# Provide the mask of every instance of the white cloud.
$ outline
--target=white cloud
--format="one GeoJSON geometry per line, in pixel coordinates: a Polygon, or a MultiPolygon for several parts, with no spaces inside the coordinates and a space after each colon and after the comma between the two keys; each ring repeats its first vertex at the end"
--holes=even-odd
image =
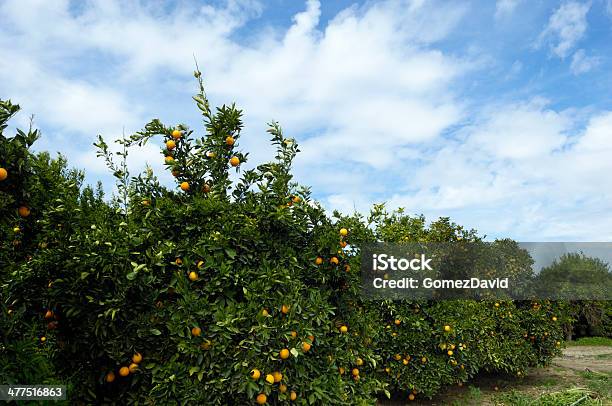
{"type": "Polygon", "coordinates": [[[588,57],[583,49],[579,49],[573,54],[571,63],[570,68],[573,74],[577,75],[588,72],[595,68],[600,62],[600,58],[596,57],[588,57]]]}
{"type": "MultiPolygon", "coordinates": [[[[612,189],[606,177],[610,170],[612,112],[590,117],[581,131],[574,110],[559,110],[535,96],[521,102],[482,102],[460,93],[463,77],[483,67],[478,54],[453,53],[438,43],[451,35],[468,10],[465,5],[424,0],[368,2],[361,6],[350,6],[322,24],[320,1],[308,0],[302,12],[287,20],[289,27],[264,27],[246,34],[243,29],[264,14],[263,2],[236,0],[215,6],[186,2],[162,11],[157,2],[90,1],[75,10],[68,1],[6,0],[0,6],[0,90],[37,115],[37,122],[46,132],[41,145],[66,152],[71,162],[99,176],[104,171],[91,146],[97,132],[111,137],[135,130],[158,114],[164,122],[200,123],[188,96],[193,92],[193,53],[198,57],[213,103],[235,101],[245,112],[246,127],[240,144],[252,153],[250,166],[270,157],[263,123],[277,118],[289,136],[297,136],[302,152],[296,162],[297,180],[311,186],[328,208],[367,211],[371,203],[389,200],[389,207],[405,206],[412,213],[424,212],[429,218],[444,215],[493,235],[508,235],[524,239],[611,239],[612,220],[602,214],[612,209],[612,189]]],[[[555,11],[541,37],[559,58],[573,55],[574,73],[592,68],[593,58],[575,48],[587,29],[586,16],[591,4],[569,1],[555,11]]],[[[136,170],[148,161],[162,174],[159,146],[152,143],[132,155],[131,169],[136,170]]],[[[518,2],[506,0],[496,3],[496,18],[512,13],[518,2]]],[[[519,75],[526,70],[518,59],[509,70],[509,75],[519,75]]]]}
{"type": "Polygon", "coordinates": [[[523,0],[497,0],[496,3],[495,18],[497,19],[505,17],[512,14],[518,5],[523,0]]]}
{"type": "Polygon", "coordinates": [[[561,58],[568,56],[577,43],[582,39],[586,31],[588,25],[587,20],[587,14],[591,6],[591,2],[565,1],[551,16],[547,26],[540,35],[539,40],[540,43],[547,40],[551,42],[551,49],[554,54],[561,58]]]}
{"type": "MultiPolygon", "coordinates": [[[[383,168],[393,164],[393,150],[402,144],[432,140],[463,116],[462,105],[448,88],[458,77],[474,68],[473,61],[449,56],[431,45],[447,36],[465,13],[465,6],[449,5],[437,8],[435,2],[415,1],[388,1],[346,8],[319,30],[320,1],[308,0],[304,11],[295,15],[288,30],[269,29],[259,32],[256,41],[240,42],[234,39],[235,30],[262,12],[261,4],[251,1],[232,1],[223,7],[185,5],[172,10],[161,21],[158,9],[133,2],[97,1],[89,3],[78,13],[70,10],[68,2],[31,2],[29,6],[22,1],[7,1],[0,10],[3,20],[15,22],[5,29],[7,40],[0,49],[9,52],[31,70],[7,89],[39,114],[44,123],[91,136],[98,132],[116,135],[125,126],[130,133],[156,113],[138,90],[159,81],[161,71],[183,78],[178,88],[187,94],[192,88],[193,55],[198,56],[212,100],[236,100],[247,113],[247,129],[258,132],[263,129],[262,123],[277,117],[290,133],[314,132],[314,136],[302,143],[305,162],[342,156],[349,160],[383,168]],[[103,79],[86,81],[75,79],[62,63],[71,61],[77,65],[99,54],[104,54],[103,79]],[[12,46],[18,37],[26,42],[24,52],[12,46]],[[31,84],[34,80],[46,84],[40,93],[31,84]],[[38,29],[30,30],[31,21],[38,29]]],[[[261,159],[268,149],[258,140],[249,141],[245,136],[244,145],[253,152],[254,160],[261,159]]],[[[9,82],[12,75],[9,65],[0,67],[0,75],[9,82]]]]}

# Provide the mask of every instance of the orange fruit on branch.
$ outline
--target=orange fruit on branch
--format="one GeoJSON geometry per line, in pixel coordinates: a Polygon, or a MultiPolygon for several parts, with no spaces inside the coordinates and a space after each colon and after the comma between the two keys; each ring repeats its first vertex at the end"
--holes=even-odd
{"type": "Polygon", "coordinates": [[[263,393],[261,393],[257,396],[256,401],[259,405],[267,404],[267,396],[263,393]]]}
{"type": "Polygon", "coordinates": [[[119,373],[120,376],[125,377],[129,375],[130,371],[128,367],[125,366],[120,368],[119,373]]]}
{"type": "Polygon", "coordinates": [[[289,354],[290,354],[289,350],[285,348],[286,349],[282,349],[279,353],[280,358],[284,360],[288,358],[289,358],[289,354]]]}
{"type": "Polygon", "coordinates": [[[20,208],[19,206],[18,212],[21,217],[24,218],[28,217],[30,214],[30,209],[26,206],[21,206],[20,208]]]}
{"type": "Polygon", "coordinates": [[[180,185],[181,190],[185,191],[185,192],[189,191],[190,187],[190,186],[188,182],[182,182],[180,185]]]}
{"type": "Polygon", "coordinates": [[[176,129],[172,131],[172,134],[171,134],[174,139],[177,140],[181,138],[183,134],[181,130],[176,129]]]}
{"type": "Polygon", "coordinates": [[[233,146],[235,143],[235,139],[231,136],[227,136],[229,137],[226,137],[225,141],[228,146],[233,146]]]}
{"type": "Polygon", "coordinates": [[[172,150],[176,147],[176,142],[172,140],[168,140],[166,143],[166,148],[171,151],[172,150]]]}
{"type": "Polygon", "coordinates": [[[230,159],[230,162],[231,166],[236,167],[240,164],[240,159],[238,157],[234,156],[230,159]]]}
{"type": "Polygon", "coordinates": [[[8,171],[4,168],[1,168],[0,166],[0,181],[3,181],[7,179],[8,175],[8,171]]]}
{"type": "Polygon", "coordinates": [[[260,378],[261,374],[259,370],[257,369],[253,369],[250,375],[253,380],[258,380],[260,378]]]}

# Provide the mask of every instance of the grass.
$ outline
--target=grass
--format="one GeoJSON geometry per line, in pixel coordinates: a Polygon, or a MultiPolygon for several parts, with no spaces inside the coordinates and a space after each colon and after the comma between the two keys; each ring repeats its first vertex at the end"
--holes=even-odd
{"type": "Polygon", "coordinates": [[[590,406],[599,406],[604,404],[598,393],[589,390],[585,388],[573,388],[560,391],[547,393],[539,396],[535,396],[514,390],[507,393],[501,394],[495,397],[494,401],[496,405],[501,406],[509,405],[518,406],[567,406],[571,405],[590,406]]]}
{"type": "Polygon", "coordinates": [[[574,341],[570,341],[566,342],[567,346],[612,346],[612,339],[605,337],[584,337],[574,341]]]}
{"type": "Polygon", "coordinates": [[[585,381],[586,386],[591,390],[598,393],[603,397],[609,400],[612,400],[612,372],[604,373],[598,372],[586,371],[584,372],[580,372],[580,375],[585,381]]]}
{"type": "Polygon", "coordinates": [[[479,404],[481,403],[482,394],[481,390],[477,387],[470,385],[467,393],[462,396],[461,399],[456,400],[451,403],[451,406],[461,406],[479,404]]]}

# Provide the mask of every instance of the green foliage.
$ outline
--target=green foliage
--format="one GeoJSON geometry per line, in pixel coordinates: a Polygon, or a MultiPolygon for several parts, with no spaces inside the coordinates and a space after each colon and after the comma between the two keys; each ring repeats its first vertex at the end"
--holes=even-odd
{"type": "MultiPolygon", "coordinates": [[[[463,301],[367,301],[360,295],[359,245],[374,242],[480,242],[478,235],[444,218],[427,225],[425,219],[375,206],[368,217],[327,215],[304,188],[292,181],[291,164],[299,150],[295,141],[285,137],[278,123],[270,123],[269,133],[277,150],[275,160],[247,171],[240,170],[248,155],[238,149],[242,129],[241,112],[233,105],[211,110],[200,73],[195,72],[201,89],[194,98],[202,113],[206,132],[201,138],[184,125],[168,126],[154,119],[139,133],[119,139],[119,151],[114,153],[101,136],[94,145],[118,181],[119,196],[107,203],[101,190],[82,186],[82,173],[67,170],[65,160],[27,151],[37,132],[0,139],[1,163],[10,169],[10,182],[0,184],[3,195],[0,282],[3,310],[0,321],[3,327],[2,360],[10,352],[27,364],[43,366],[35,374],[17,371],[11,363],[0,364],[4,379],[34,384],[46,379],[71,380],[71,400],[84,403],[203,404],[250,404],[262,393],[270,404],[287,403],[293,391],[298,404],[375,404],[377,396],[413,392],[418,397],[430,397],[447,386],[466,381],[480,370],[507,372],[521,376],[529,366],[546,365],[559,351],[562,330],[553,317],[562,317],[562,309],[555,303],[463,301]],[[175,176],[177,189],[163,187],[150,169],[131,177],[126,166],[128,148],[142,145],[155,136],[166,144],[160,155],[175,176]],[[136,352],[144,358],[126,377],[118,375],[121,367],[129,367],[136,352]],[[281,392],[279,383],[266,383],[265,376],[279,371],[287,391],[281,392]],[[16,209],[26,203],[33,214],[19,219],[16,209]],[[242,176],[233,184],[229,176],[234,169],[242,176]],[[249,377],[253,368],[262,372],[258,380],[249,377]],[[280,349],[290,350],[288,359],[280,359],[280,349]],[[348,236],[340,236],[339,229],[347,228],[348,236]]],[[[513,262],[517,275],[531,264],[513,241],[501,240],[493,248],[513,262]]],[[[17,110],[4,103],[4,123],[17,110]]]]}
{"type": "MultiPolygon", "coordinates": [[[[538,276],[539,280],[538,284],[542,286],[554,286],[560,290],[566,289],[577,294],[583,293],[580,297],[587,297],[587,293],[597,292],[597,297],[605,297],[612,289],[612,274],[607,264],[596,258],[587,257],[583,254],[574,253],[564,255],[557,261],[542,270],[538,276]]],[[[564,321],[564,328],[568,336],[582,337],[587,336],[599,336],[612,337],[612,302],[604,300],[573,300],[565,303],[569,311],[569,318],[564,321]]]]}

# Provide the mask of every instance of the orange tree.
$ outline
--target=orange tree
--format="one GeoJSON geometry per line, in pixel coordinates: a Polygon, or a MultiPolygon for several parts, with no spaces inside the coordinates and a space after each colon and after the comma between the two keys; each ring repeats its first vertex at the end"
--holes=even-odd
{"type": "MultiPolygon", "coordinates": [[[[95,145],[117,180],[118,194],[110,201],[104,200],[101,192],[81,187],[82,177],[65,169],[65,161],[28,153],[29,142],[20,144],[24,172],[22,184],[10,183],[1,191],[12,196],[2,208],[3,246],[13,246],[2,254],[3,322],[9,321],[4,310],[21,310],[10,319],[19,321],[19,333],[4,334],[5,344],[29,338],[39,354],[52,363],[48,372],[73,385],[73,403],[127,403],[276,404],[374,404],[376,397],[393,391],[405,397],[431,396],[447,385],[465,381],[482,369],[523,374],[528,366],[546,363],[556,352],[560,331],[553,320],[556,305],[549,303],[490,302],[367,301],[360,294],[358,246],[367,242],[454,241],[460,238],[477,241],[477,235],[443,219],[427,226],[423,218],[385,212],[382,206],[375,207],[369,217],[329,215],[311,198],[309,190],[293,182],[290,169],[298,148],[294,140],[286,138],[276,122],[268,130],[277,149],[275,161],[240,171],[249,156],[239,148],[242,131],[241,112],[233,104],[211,111],[199,71],[195,73],[201,87],[194,99],[205,120],[205,134],[198,137],[187,125],[167,126],[155,119],[136,134],[119,140],[117,152],[100,137],[95,145]],[[176,188],[162,187],[150,169],[134,177],[127,172],[127,150],[152,140],[162,140],[161,158],[176,179],[176,188]],[[14,214],[29,189],[28,205],[33,216],[28,217],[27,244],[13,244],[10,225],[19,220],[14,214]],[[242,172],[240,179],[232,183],[231,172],[242,172]]],[[[18,142],[2,138],[3,162],[11,176],[17,166],[8,151],[18,142]]],[[[524,261],[518,250],[506,248],[511,254],[524,261]]]]}

